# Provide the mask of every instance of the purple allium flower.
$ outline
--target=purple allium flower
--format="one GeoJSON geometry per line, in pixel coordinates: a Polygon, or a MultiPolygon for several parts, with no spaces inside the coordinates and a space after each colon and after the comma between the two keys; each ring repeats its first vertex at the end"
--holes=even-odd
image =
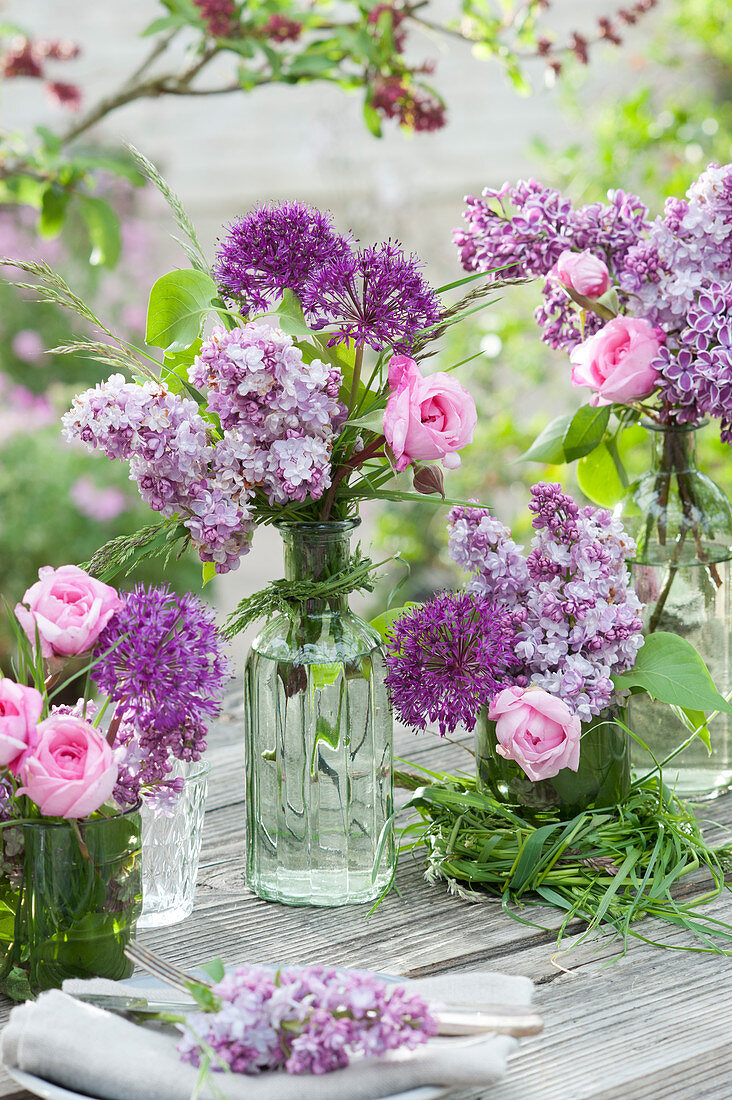
{"type": "Polygon", "coordinates": [[[245,311],[258,310],[263,311],[280,298],[283,290],[288,289],[300,296],[308,279],[329,261],[345,258],[351,254],[350,240],[335,231],[331,215],[299,202],[274,202],[260,206],[231,223],[227,234],[219,244],[214,272],[217,281],[228,297],[241,303],[245,311]]]}
{"type": "Polygon", "coordinates": [[[406,614],[396,621],[387,648],[387,684],[392,704],[399,718],[414,729],[423,730],[430,723],[438,723],[441,734],[452,733],[461,723],[469,730],[473,728],[480,708],[488,703],[511,680],[507,674],[514,664],[512,653],[514,631],[511,616],[498,608],[495,601],[484,596],[464,592],[439,594],[420,607],[406,614]]]}
{"type": "Polygon", "coordinates": [[[311,277],[302,295],[303,305],[314,327],[335,327],[339,335],[330,341],[365,342],[377,351],[390,346],[399,352],[408,350],[418,335],[438,322],[441,315],[439,298],[420,272],[420,264],[415,255],[407,256],[397,242],[387,242],[333,258],[311,277]]]}
{"type": "Polygon", "coordinates": [[[482,508],[472,517],[463,507],[451,511],[450,554],[473,575],[467,589],[494,601],[514,625],[513,651],[517,660],[505,679],[520,686],[535,685],[562,698],[584,722],[601,713],[615,699],[611,676],[632,667],[642,642],[642,605],[632,587],[626,563],[636,547],[609,512],[589,506],[581,509],[558,485],[540,483],[533,487],[530,507],[536,532],[528,558],[523,557],[507,529],[482,508]]]}
{"type": "Polygon", "coordinates": [[[212,1070],[255,1075],[268,1070],[284,1070],[291,1074],[322,1074],[347,1066],[352,1057],[379,1057],[398,1048],[413,1049],[437,1033],[437,1020],[427,1001],[403,987],[390,985],[370,974],[315,967],[274,970],[254,966],[239,968],[212,988],[220,1003],[216,1012],[189,1014],[185,1024],[178,1025],[183,1034],[177,1048],[182,1060],[199,1067],[205,1055],[213,1051],[212,1070]]]}
{"type": "Polygon", "coordinates": [[[178,595],[165,586],[146,588],[139,586],[123,596],[124,603],[99,637],[94,653],[92,676],[99,689],[115,703],[121,720],[115,743],[127,751],[121,765],[115,796],[120,802],[134,803],[140,794],[168,781],[173,758],[186,762],[199,760],[206,744],[207,722],[220,714],[222,693],[231,675],[211,608],[192,593],[178,595]]]}

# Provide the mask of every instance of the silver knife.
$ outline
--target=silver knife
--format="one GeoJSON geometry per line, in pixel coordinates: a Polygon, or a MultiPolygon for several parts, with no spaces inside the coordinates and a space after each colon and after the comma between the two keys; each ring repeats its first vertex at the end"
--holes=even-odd
{"type": "MultiPolygon", "coordinates": [[[[436,1011],[439,1035],[448,1036],[469,1036],[492,1032],[520,1037],[539,1033],[543,1028],[543,1019],[529,1007],[497,1004],[485,1004],[478,1007],[463,1005],[452,1005],[436,1011]]],[[[151,1015],[164,1014],[183,1015],[198,1008],[193,1001],[155,999],[132,995],[111,995],[86,992],[72,994],[76,999],[106,1010],[123,1014],[151,1015]]]]}

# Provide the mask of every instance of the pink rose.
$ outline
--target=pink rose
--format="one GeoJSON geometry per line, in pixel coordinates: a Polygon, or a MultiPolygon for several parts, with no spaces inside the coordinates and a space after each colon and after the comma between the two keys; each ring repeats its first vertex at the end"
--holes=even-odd
{"type": "Polygon", "coordinates": [[[566,250],[561,253],[554,268],[554,272],[559,280],[567,289],[587,298],[594,299],[600,298],[610,288],[610,278],[609,271],[605,263],[588,250],[577,252],[566,250]]]}
{"type": "Polygon", "coordinates": [[[397,471],[404,471],[413,461],[441,459],[446,467],[454,468],[460,465],[460,459],[455,453],[472,441],[477,419],[475,403],[468,391],[453,377],[441,371],[424,378],[416,363],[406,356],[396,356],[391,359],[389,367],[389,382],[390,390],[383,421],[385,438],[395,454],[397,471]]]}
{"type": "Polygon", "coordinates": [[[488,713],[490,719],[496,722],[497,752],[502,757],[516,761],[533,782],[556,776],[564,767],[576,772],[579,766],[581,725],[580,721],[562,700],[537,687],[511,687],[500,692],[491,703],[488,713]]]}
{"type": "Polygon", "coordinates": [[[16,774],[25,753],[35,745],[37,738],[37,728],[43,708],[43,698],[39,691],[34,688],[20,685],[7,678],[1,678],[0,683],[0,766],[7,767],[16,774]]]}
{"type": "Polygon", "coordinates": [[[21,765],[21,780],[23,784],[17,793],[28,795],[44,816],[79,818],[89,816],[110,798],[117,779],[118,767],[111,748],[101,733],[85,720],[70,715],[56,714],[47,719],[38,726],[38,743],[21,765]]]}
{"type": "Polygon", "coordinates": [[[56,569],[46,566],[39,569],[39,581],[29,588],[15,609],[15,613],[31,643],[35,645],[37,629],[40,638],[42,655],[46,657],[65,657],[76,656],[89,650],[116,611],[123,605],[115,589],[93,578],[75,565],[67,565],[56,569]]]}
{"type": "Polygon", "coordinates": [[[665,339],[663,331],[654,327],[646,320],[621,315],[614,318],[595,334],[574,348],[570,356],[573,385],[587,386],[595,391],[589,402],[595,406],[616,403],[625,404],[648,396],[656,389],[659,379],[659,370],[653,364],[665,339]]]}

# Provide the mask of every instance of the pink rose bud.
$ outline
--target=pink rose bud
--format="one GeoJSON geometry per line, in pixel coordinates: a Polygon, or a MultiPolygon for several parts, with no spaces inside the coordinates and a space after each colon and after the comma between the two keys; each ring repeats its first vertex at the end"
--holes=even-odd
{"type": "Polygon", "coordinates": [[[444,499],[444,480],[441,468],[435,464],[415,463],[412,482],[416,492],[425,495],[438,494],[444,499]]]}
{"type": "Polygon", "coordinates": [[[39,569],[39,581],[29,588],[15,609],[15,613],[31,644],[35,645],[38,630],[43,657],[68,657],[80,655],[90,649],[115,612],[123,605],[115,589],[91,577],[75,565],[66,565],[56,569],[46,566],[39,569]]]}
{"type": "Polygon", "coordinates": [[[665,342],[665,335],[661,329],[655,328],[647,320],[620,315],[614,318],[595,334],[574,348],[570,356],[572,367],[572,383],[576,386],[586,386],[595,391],[590,400],[591,405],[596,406],[614,403],[626,404],[649,396],[657,387],[660,375],[656,362],[661,345],[665,342]]]}
{"type": "Polygon", "coordinates": [[[611,284],[609,271],[605,263],[588,250],[577,253],[566,249],[561,254],[554,268],[554,273],[565,288],[587,298],[594,299],[600,298],[609,288],[611,284]]]}
{"type": "Polygon", "coordinates": [[[38,728],[38,743],[22,763],[20,775],[23,785],[17,793],[27,795],[38,807],[44,816],[71,818],[81,818],[90,815],[111,797],[117,778],[118,766],[111,748],[101,733],[85,720],[69,715],[56,715],[49,716],[38,728]]]}
{"type": "Polygon", "coordinates": [[[37,740],[37,728],[43,709],[43,698],[40,692],[34,688],[20,685],[7,678],[1,678],[0,683],[0,766],[7,767],[16,774],[26,752],[33,748],[37,740]]]}
{"type": "Polygon", "coordinates": [[[406,356],[394,356],[389,365],[389,394],[383,420],[384,435],[395,456],[396,471],[402,472],[413,462],[441,459],[446,467],[453,468],[461,464],[456,453],[472,441],[477,421],[477,412],[472,396],[456,379],[442,371],[424,378],[416,363],[406,356]]]}
{"type": "Polygon", "coordinates": [[[490,719],[496,722],[497,752],[500,756],[517,762],[532,782],[555,777],[563,768],[577,771],[579,765],[581,726],[580,720],[562,700],[537,687],[510,687],[500,692],[491,703],[488,713],[490,719]]]}

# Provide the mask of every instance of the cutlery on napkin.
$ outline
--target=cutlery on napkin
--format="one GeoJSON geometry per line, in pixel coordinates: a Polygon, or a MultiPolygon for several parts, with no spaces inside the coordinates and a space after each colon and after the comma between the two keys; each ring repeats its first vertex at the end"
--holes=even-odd
{"type": "MultiPolygon", "coordinates": [[[[3,1063],[62,1086],[104,1100],[188,1100],[200,1076],[197,1069],[178,1060],[175,1035],[161,1030],[138,1026],[128,1020],[83,1002],[65,992],[53,990],[13,1010],[0,1039],[3,1063]]],[[[375,1100],[424,1085],[446,1088],[491,1086],[504,1075],[507,1056],[517,1047],[515,1038],[496,1035],[477,1039],[436,1038],[414,1051],[398,1051],[385,1058],[356,1060],[347,1068],[317,1077],[293,1076],[278,1072],[252,1077],[216,1073],[214,1089],[205,1085],[199,1097],[205,1100],[224,1094],[228,1100],[375,1100]]],[[[520,1007],[529,1005],[533,986],[529,979],[483,972],[469,972],[403,983],[424,997],[445,1004],[505,1004],[520,1007]]],[[[82,992],[129,995],[130,987],[108,982],[67,982],[71,994],[82,992]]],[[[159,989],[133,991],[146,998],[161,996],[159,989]]]]}
{"type": "MultiPolygon", "coordinates": [[[[496,1004],[486,1004],[480,1006],[456,1005],[435,1010],[440,1035],[457,1037],[492,1033],[520,1037],[537,1034],[543,1029],[543,1019],[528,1007],[496,1004]]],[[[125,1015],[155,1016],[159,1014],[183,1015],[188,1009],[198,1009],[194,1002],[116,993],[104,993],[80,990],[70,994],[77,999],[105,1010],[125,1015]]]]}

